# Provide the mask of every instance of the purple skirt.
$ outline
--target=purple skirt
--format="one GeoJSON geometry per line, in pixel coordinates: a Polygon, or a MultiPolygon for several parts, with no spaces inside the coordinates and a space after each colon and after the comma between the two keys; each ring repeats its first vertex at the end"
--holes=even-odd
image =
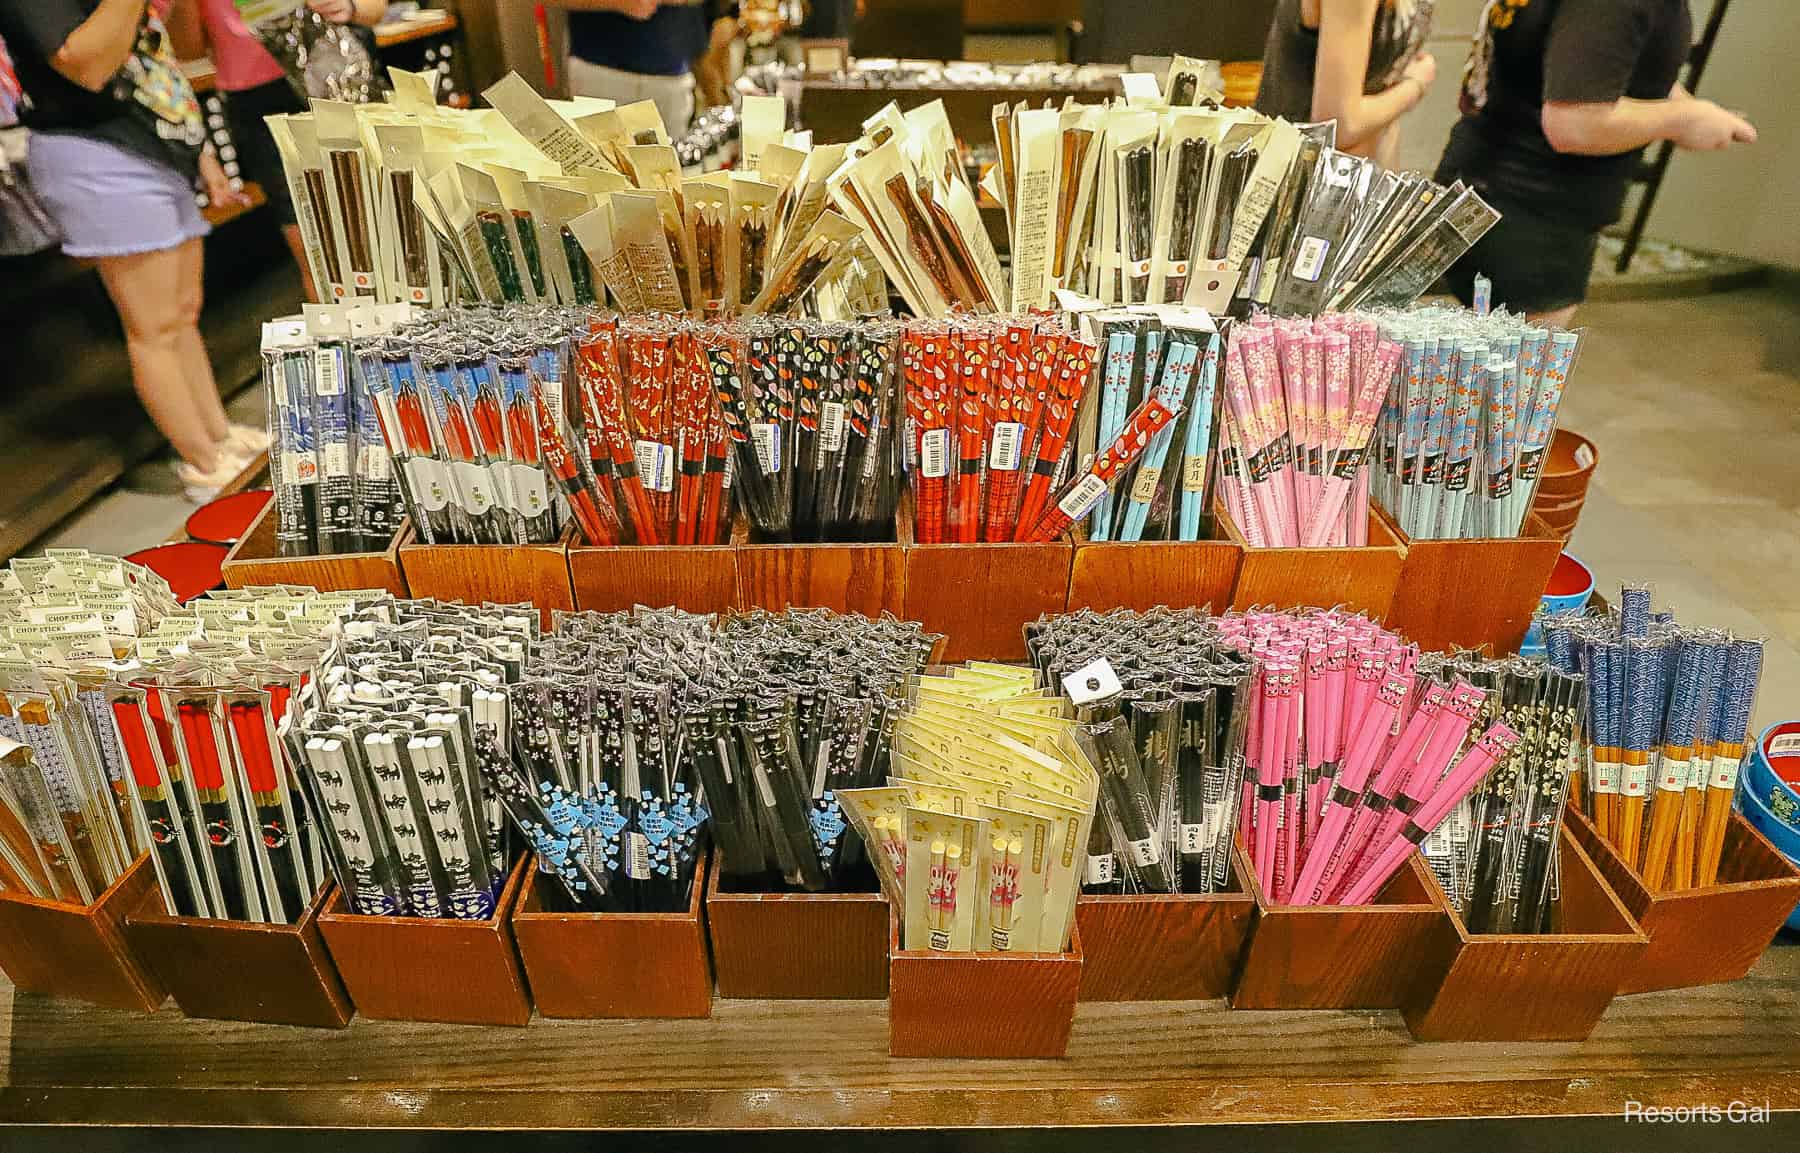
{"type": "Polygon", "coordinates": [[[75,258],[119,257],[166,250],[208,234],[211,230],[198,209],[196,192],[178,171],[106,141],[73,134],[37,132],[29,138],[28,160],[32,184],[64,236],[63,252],[75,258]]]}

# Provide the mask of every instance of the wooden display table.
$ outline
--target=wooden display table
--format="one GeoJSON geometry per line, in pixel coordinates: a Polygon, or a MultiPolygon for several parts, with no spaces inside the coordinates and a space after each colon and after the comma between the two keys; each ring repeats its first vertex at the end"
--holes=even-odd
{"type": "MultiPolygon", "coordinates": [[[[666,1129],[704,1129],[665,1148],[764,1148],[726,1130],[1122,1125],[1158,1128],[1162,1133],[967,1134],[944,1149],[1196,1148],[1195,1133],[1165,1127],[1243,1126],[1230,1137],[1238,1148],[1394,1148],[1404,1134],[1487,1135],[1468,1148],[1794,1148],[1800,1108],[1800,948],[1774,947],[1741,982],[1618,999],[1585,1043],[1417,1044],[1396,1012],[1255,1012],[1226,1010],[1222,1002],[1080,1004],[1065,1060],[917,1060],[889,1057],[886,1002],[717,1000],[710,1019],[648,1021],[542,1021],[521,1030],[357,1020],[337,1031],[185,1020],[169,1005],[153,1015],[100,1009],[0,990],[0,1122],[162,1125],[666,1129]],[[1770,1124],[1738,1126],[1625,1125],[1626,1100],[1664,1107],[1765,1101],[1777,1111],[1770,1124]],[[1365,1127],[1357,1141],[1328,1121],[1365,1127]]],[[[801,1133],[785,1149],[843,1148],[844,1133],[801,1133]]],[[[899,1148],[901,1136],[869,1134],[870,1148],[899,1148]]],[[[534,1147],[508,1138],[505,1149],[534,1147]]]]}

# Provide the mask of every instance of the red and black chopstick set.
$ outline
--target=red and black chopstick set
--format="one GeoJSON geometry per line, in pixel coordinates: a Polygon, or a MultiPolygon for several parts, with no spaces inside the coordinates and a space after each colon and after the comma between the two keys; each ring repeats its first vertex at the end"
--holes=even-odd
{"type": "Polygon", "coordinates": [[[1069,473],[1075,445],[1071,434],[1094,364],[1094,344],[1045,316],[918,321],[908,325],[901,338],[900,361],[907,425],[906,457],[914,495],[916,539],[921,543],[1046,540],[1063,531],[1055,525],[1060,515],[1051,498],[1056,481],[1069,473]]]}

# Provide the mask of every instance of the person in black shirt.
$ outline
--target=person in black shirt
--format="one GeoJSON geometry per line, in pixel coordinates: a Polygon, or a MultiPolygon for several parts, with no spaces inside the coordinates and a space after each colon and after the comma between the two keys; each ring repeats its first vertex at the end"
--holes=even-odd
{"type": "Polygon", "coordinates": [[[647,99],[655,101],[667,132],[674,138],[687,130],[695,108],[694,62],[707,53],[719,15],[716,0],[551,0],[569,12],[569,56],[566,67],[573,94],[611,99],[621,105],[647,99]]]}
{"type": "Polygon", "coordinates": [[[1557,324],[1566,324],[1585,294],[1601,229],[1619,219],[1630,179],[1648,143],[1667,140],[1691,150],[1716,150],[1756,140],[1755,128],[1739,116],[1686,92],[1677,80],[1691,47],[1692,20],[1686,0],[1487,0],[1462,88],[1462,119],[1454,126],[1435,178],[1442,183],[1464,179],[1504,216],[1446,276],[1446,286],[1468,304],[1478,272],[1492,278],[1495,300],[1557,324]]]}
{"type": "Polygon", "coordinates": [[[214,205],[241,203],[206,143],[205,121],[193,92],[168,51],[163,26],[144,0],[0,0],[0,28],[30,106],[22,121],[30,131],[28,161],[33,184],[63,233],[66,254],[94,261],[124,325],[135,389],[153,420],[182,459],[177,472],[193,499],[208,499],[252,458],[255,430],[229,425],[198,326],[202,295],[202,239],[209,231],[196,206],[195,183],[200,180],[214,205]]]}

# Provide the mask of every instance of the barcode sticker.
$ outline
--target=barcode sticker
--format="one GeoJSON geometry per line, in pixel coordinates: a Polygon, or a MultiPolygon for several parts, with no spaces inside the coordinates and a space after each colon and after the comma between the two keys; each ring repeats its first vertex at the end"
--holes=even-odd
{"type": "Polygon", "coordinates": [[[949,429],[933,429],[925,432],[921,438],[920,461],[919,471],[923,478],[939,478],[949,475],[949,429]]]}
{"type": "Polygon", "coordinates": [[[315,394],[320,397],[335,396],[341,392],[339,374],[340,354],[337,349],[329,347],[318,347],[315,352],[315,394]]]}
{"type": "Polygon", "coordinates": [[[1432,858],[1446,856],[1451,852],[1451,846],[1448,822],[1440,824],[1427,835],[1421,846],[1425,855],[1432,858]]]}
{"type": "Polygon", "coordinates": [[[1185,492],[1202,492],[1205,487],[1208,461],[1205,456],[1190,456],[1184,459],[1183,468],[1182,487],[1185,492]]]}
{"type": "Polygon", "coordinates": [[[903,423],[904,434],[903,439],[904,466],[909,472],[917,467],[917,429],[916,422],[909,416],[903,423]]]}
{"type": "Polygon", "coordinates": [[[726,456],[723,474],[722,486],[725,491],[730,491],[733,487],[735,481],[736,467],[736,453],[732,452],[726,456]]]}
{"type": "Polygon", "coordinates": [[[826,402],[821,409],[819,434],[823,451],[829,453],[839,452],[843,446],[845,422],[845,406],[838,402],[826,402]]]}
{"type": "Polygon", "coordinates": [[[1160,480],[1160,467],[1142,466],[1138,471],[1130,495],[1130,500],[1137,503],[1147,504],[1153,500],[1160,480]]]}
{"type": "Polygon", "coordinates": [[[773,423],[752,423],[750,427],[751,438],[759,466],[765,475],[774,475],[781,470],[781,446],[778,426],[773,423]]]}
{"type": "Polygon", "coordinates": [[[1800,733],[1785,733],[1770,738],[1766,746],[1768,756],[1773,757],[1800,754],[1800,733]]]}
{"type": "Polygon", "coordinates": [[[1085,872],[1087,885],[1098,885],[1111,883],[1115,876],[1115,862],[1112,854],[1088,855],[1085,872]]]}
{"type": "Polygon", "coordinates": [[[669,492],[673,490],[673,453],[669,445],[649,440],[635,441],[635,453],[640,481],[647,490],[658,492],[669,492]]]}
{"type": "Polygon", "coordinates": [[[999,422],[994,427],[992,445],[989,458],[989,468],[998,471],[1015,471],[1019,466],[1022,449],[1024,425],[1018,422],[999,422]]]}
{"type": "Polygon", "coordinates": [[[1315,282],[1320,278],[1327,254],[1331,247],[1330,242],[1322,238],[1309,236],[1303,239],[1297,251],[1293,274],[1296,278],[1310,282],[1315,282]]]}
{"type": "Polygon", "coordinates": [[[1095,474],[1089,473],[1068,492],[1058,503],[1058,509],[1072,520],[1078,520],[1089,512],[1103,498],[1107,491],[1106,481],[1095,474]]]}

